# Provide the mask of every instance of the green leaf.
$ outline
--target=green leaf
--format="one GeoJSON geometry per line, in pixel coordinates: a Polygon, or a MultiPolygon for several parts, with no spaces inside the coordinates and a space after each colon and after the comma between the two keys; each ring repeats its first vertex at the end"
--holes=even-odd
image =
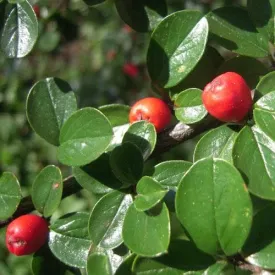
{"type": "Polygon", "coordinates": [[[183,80],[193,69],[203,55],[205,49],[208,36],[208,24],[206,19],[199,11],[179,11],[167,16],[157,27],[153,33],[150,42],[147,57],[147,64],[149,73],[153,81],[166,88],[173,87],[183,80]]]}
{"type": "Polygon", "coordinates": [[[202,89],[211,81],[216,77],[217,69],[220,67],[224,60],[217,50],[209,46],[207,46],[203,55],[201,59],[197,64],[192,71],[184,80],[174,87],[171,88],[170,92],[171,98],[172,96],[174,100],[178,94],[183,91],[191,87],[202,89]]]}
{"type": "Polygon", "coordinates": [[[20,58],[26,56],[32,49],[37,39],[38,35],[38,24],[37,19],[33,10],[29,2],[27,0],[12,6],[7,15],[4,27],[2,31],[1,38],[1,48],[7,57],[12,58],[20,58]]]}
{"type": "Polygon", "coordinates": [[[138,147],[142,153],[144,160],[145,160],[150,156],[153,151],[155,147],[157,138],[157,134],[154,125],[145,121],[138,121],[138,122],[131,124],[129,128],[125,134],[123,138],[123,143],[128,142],[132,143],[138,147]]]}
{"type": "Polygon", "coordinates": [[[105,0],[82,0],[89,6],[91,6],[99,4],[105,2],[105,0]]]}
{"type": "Polygon", "coordinates": [[[196,123],[200,121],[207,115],[207,111],[203,105],[201,95],[202,97],[202,91],[199,89],[194,88],[190,88],[182,92],[177,96],[174,104],[175,106],[175,115],[179,121],[180,121],[186,124],[192,124],[196,123]]]}
{"type": "Polygon", "coordinates": [[[269,52],[269,47],[267,39],[262,35],[258,33],[246,10],[242,8],[236,7],[223,7],[215,10],[211,12],[207,15],[211,35],[219,44],[227,49],[239,54],[247,56],[256,57],[264,57],[268,56],[269,52]]]}
{"type": "Polygon", "coordinates": [[[87,275],[99,275],[97,274],[104,275],[112,275],[110,263],[107,255],[106,254],[101,252],[102,253],[97,252],[99,253],[95,253],[91,254],[88,258],[87,265],[86,271],[87,269],[87,275]]]}
{"type": "Polygon", "coordinates": [[[47,78],[37,82],[31,89],[28,96],[26,106],[27,104],[27,117],[30,124],[34,131],[44,139],[48,142],[54,145],[59,146],[59,136],[61,127],[71,114],[77,110],[77,106],[76,99],[74,93],[68,83],[60,79],[56,78],[47,78]]]}
{"type": "Polygon", "coordinates": [[[181,179],[190,167],[191,167],[192,163],[190,162],[179,160],[170,160],[172,161],[167,161],[160,163],[154,167],[154,170],[151,176],[155,180],[161,184],[162,186],[167,187],[173,189],[177,187],[181,179]]]}
{"type": "Polygon", "coordinates": [[[94,194],[104,194],[109,192],[114,189],[118,189],[122,187],[122,185],[114,175],[111,169],[109,161],[110,157],[108,153],[103,153],[99,158],[87,165],[82,167],[73,167],[73,174],[79,184],[84,188],[88,190],[94,194]]]}
{"type": "Polygon", "coordinates": [[[145,211],[150,209],[160,202],[164,197],[168,191],[168,189],[163,188],[159,183],[152,178],[147,176],[144,176],[138,183],[136,189],[138,194],[136,198],[135,199],[134,204],[137,210],[140,211],[145,211]]]}
{"type": "Polygon", "coordinates": [[[260,81],[256,87],[255,96],[256,99],[259,99],[260,97],[265,95],[270,92],[275,91],[275,73],[274,71],[269,73],[263,77],[262,77],[260,81]]]}
{"type": "Polygon", "coordinates": [[[212,130],[211,130],[202,137],[197,144],[194,153],[194,160],[195,162],[201,159],[208,157],[213,157],[223,159],[229,162],[233,163],[232,154],[233,146],[236,139],[238,133],[233,130],[229,127],[224,125],[212,130]]]}
{"type": "Polygon", "coordinates": [[[133,201],[131,195],[126,195],[117,191],[115,191],[106,195],[99,200],[94,207],[89,220],[89,231],[90,237],[94,244],[98,246],[106,249],[110,249],[114,248],[118,246],[123,242],[122,235],[122,227],[126,212],[129,207],[133,201]]]}
{"type": "Polygon", "coordinates": [[[42,170],[38,175],[35,180],[32,186],[32,200],[35,207],[43,216],[48,217],[52,215],[58,207],[60,203],[62,198],[63,184],[62,176],[61,172],[59,168],[53,165],[49,165],[42,170]]]}
{"type": "Polygon", "coordinates": [[[275,157],[275,143],[257,127],[251,127],[253,128],[248,127],[244,127],[237,137],[233,149],[233,156],[234,164],[241,172],[245,176],[245,180],[248,185],[248,188],[251,193],[261,198],[271,200],[275,200],[275,172],[273,168],[273,160],[275,157]]]}
{"type": "Polygon", "coordinates": [[[228,72],[235,72],[241,75],[245,80],[251,89],[254,89],[258,83],[260,79],[260,77],[268,73],[268,69],[263,63],[256,59],[251,57],[242,56],[238,56],[230,59],[223,63],[221,67],[219,68],[218,73],[219,74],[225,73],[228,72]]]}
{"type": "Polygon", "coordinates": [[[46,245],[40,249],[33,255],[31,264],[32,274],[35,275],[45,275],[52,274],[65,275],[66,273],[67,267],[55,257],[54,256],[46,245]]]}
{"type": "Polygon", "coordinates": [[[168,253],[162,256],[152,259],[139,257],[135,260],[133,268],[135,274],[159,274],[159,272],[166,270],[167,274],[187,274],[184,272],[193,271],[198,271],[204,269],[208,267],[214,263],[214,259],[210,256],[199,250],[192,242],[184,240],[178,239],[171,241],[169,248],[168,253]]]}
{"type": "Polygon", "coordinates": [[[263,0],[259,1],[255,0],[248,0],[247,3],[247,7],[249,14],[255,25],[258,31],[268,38],[271,43],[275,45],[275,38],[274,34],[275,30],[274,25],[275,9],[275,5],[274,1],[270,0],[263,0]]]}
{"type": "Polygon", "coordinates": [[[1,208],[0,215],[0,220],[4,220],[7,219],[13,215],[13,214],[16,210],[20,202],[21,198],[21,190],[20,185],[17,179],[12,173],[8,172],[4,172],[0,177],[0,210],[1,208]]]}
{"type": "Polygon", "coordinates": [[[184,176],[179,186],[176,197],[176,211],[178,218],[198,248],[209,254],[215,255],[223,252],[227,255],[232,255],[238,252],[244,243],[249,233],[252,219],[252,204],[248,193],[241,176],[236,168],[223,160],[207,158],[196,162],[184,176]]]}
{"type": "Polygon", "coordinates": [[[126,105],[118,104],[109,104],[111,105],[106,105],[99,107],[99,109],[108,119],[113,127],[119,126],[122,125],[129,123],[129,118],[130,106],[126,105]]]}
{"type": "Polygon", "coordinates": [[[57,157],[60,162],[66,165],[73,166],[80,166],[88,164],[99,157],[107,148],[110,143],[113,136],[112,128],[108,120],[101,112],[94,108],[86,107],[76,112],[71,116],[67,120],[62,127],[60,133],[60,141],[61,145],[58,149],[57,157]]]}
{"type": "Polygon", "coordinates": [[[129,128],[130,127],[130,123],[122,125],[114,127],[113,126],[113,130],[114,134],[111,142],[107,149],[107,151],[111,151],[117,146],[122,144],[123,138],[125,134],[129,128]]]}
{"type": "Polygon", "coordinates": [[[134,275],[133,271],[132,273],[132,268],[134,261],[136,257],[136,255],[134,254],[132,254],[126,258],[121,264],[118,268],[115,273],[115,275],[134,275]]]}
{"type": "Polygon", "coordinates": [[[82,268],[86,267],[86,264],[89,252],[90,247],[92,243],[89,238],[88,231],[88,225],[89,213],[72,213],[64,216],[59,219],[52,224],[50,228],[49,245],[52,252],[59,260],[67,265],[75,267],[82,268]]]}
{"type": "Polygon", "coordinates": [[[138,182],[142,175],[143,169],[143,157],[140,151],[136,146],[128,142],[116,147],[111,153],[110,158],[110,164],[113,172],[118,179],[122,182],[127,185],[132,185],[138,182]]]}
{"type": "Polygon", "coordinates": [[[275,141],[275,134],[273,130],[275,125],[275,111],[272,112],[256,108],[253,112],[255,122],[260,129],[273,140],[275,141]]]}
{"type": "Polygon", "coordinates": [[[38,46],[39,50],[46,52],[50,52],[54,50],[58,45],[60,41],[61,37],[60,33],[56,31],[50,30],[52,31],[49,31],[42,33],[38,41],[38,46]]]}
{"type": "Polygon", "coordinates": [[[170,235],[170,230],[169,211],[164,203],[157,208],[151,210],[147,212],[139,212],[135,207],[133,203],[127,211],[123,226],[123,239],[128,248],[137,254],[143,256],[148,257],[152,257],[157,256],[167,251],[169,245],[170,235]]]}
{"type": "Polygon", "coordinates": [[[126,1],[122,0],[115,0],[116,9],[122,20],[132,28],[139,32],[147,32],[153,30],[158,24],[167,14],[167,6],[165,0],[139,0],[141,1],[130,0],[126,1]]]}
{"type": "Polygon", "coordinates": [[[274,203],[262,209],[254,216],[252,228],[248,239],[243,249],[243,252],[248,262],[254,265],[259,266],[263,268],[270,269],[275,269],[275,236],[274,238],[275,222],[274,218],[275,212],[275,207],[274,203]]]}

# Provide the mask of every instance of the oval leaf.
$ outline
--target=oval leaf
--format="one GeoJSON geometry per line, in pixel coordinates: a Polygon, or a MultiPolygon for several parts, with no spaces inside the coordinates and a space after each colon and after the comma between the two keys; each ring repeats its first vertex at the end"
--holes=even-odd
{"type": "Polygon", "coordinates": [[[153,30],[157,25],[167,14],[167,6],[165,0],[141,0],[143,1],[130,0],[126,1],[122,0],[115,0],[116,8],[119,14],[123,21],[129,25],[130,27],[139,32],[147,32],[153,30]]]}
{"type": "Polygon", "coordinates": [[[270,269],[275,269],[275,236],[274,238],[275,222],[274,218],[275,212],[275,208],[274,203],[266,207],[257,212],[258,213],[254,216],[252,228],[248,239],[243,249],[243,252],[248,262],[254,265],[259,266],[263,268],[270,269]]]}
{"type": "Polygon", "coordinates": [[[263,63],[256,59],[251,57],[242,56],[239,56],[232,58],[223,63],[221,67],[219,69],[217,74],[220,74],[228,72],[235,72],[241,75],[245,80],[251,89],[254,89],[258,83],[260,79],[260,77],[268,73],[268,69],[263,63]]]}
{"type": "Polygon", "coordinates": [[[268,56],[269,52],[269,48],[268,41],[264,36],[258,33],[246,10],[242,8],[236,7],[223,7],[210,12],[207,16],[208,21],[211,34],[214,39],[222,46],[232,51],[242,55],[254,57],[264,57],[268,56]]]}
{"type": "Polygon", "coordinates": [[[275,91],[275,73],[274,71],[269,73],[263,77],[262,77],[260,81],[256,87],[256,89],[255,98],[257,99],[264,95],[265,95],[270,92],[275,91]]]}
{"type": "Polygon", "coordinates": [[[67,265],[75,267],[82,268],[86,267],[86,264],[89,252],[90,247],[92,243],[89,238],[88,231],[88,225],[89,213],[73,213],[62,217],[56,221],[50,226],[49,246],[52,252],[59,260],[67,265]]]}
{"type": "Polygon", "coordinates": [[[112,275],[112,273],[110,263],[108,257],[106,254],[97,252],[92,254],[88,257],[87,266],[86,271],[87,269],[87,275],[96,275],[100,274],[101,275],[112,275]]]}
{"type": "Polygon", "coordinates": [[[21,198],[21,190],[20,185],[17,179],[12,173],[8,172],[4,172],[0,177],[0,210],[1,208],[0,215],[0,220],[4,220],[10,218],[16,210],[20,202],[21,198]]]}
{"type": "Polygon", "coordinates": [[[116,269],[115,275],[134,275],[133,271],[132,273],[132,268],[134,261],[137,256],[134,254],[132,254],[126,258],[120,265],[117,270],[116,269]]]}
{"type": "Polygon", "coordinates": [[[145,160],[150,156],[153,151],[155,147],[157,138],[157,134],[154,125],[145,121],[138,121],[138,122],[131,124],[129,128],[125,134],[123,138],[123,143],[128,142],[135,144],[140,150],[142,153],[144,160],[145,160]]]}
{"type": "Polygon", "coordinates": [[[91,6],[99,4],[104,2],[106,0],[84,0],[85,3],[89,6],[91,6]]]}
{"type": "Polygon", "coordinates": [[[98,110],[90,107],[86,107],[74,113],[65,123],[61,129],[60,134],[60,141],[61,145],[58,149],[57,157],[60,162],[66,165],[73,166],[80,166],[85,165],[98,158],[107,148],[111,141],[113,134],[111,125],[105,116],[98,110]]]}
{"type": "Polygon", "coordinates": [[[168,248],[170,239],[170,230],[169,211],[164,203],[158,208],[153,210],[153,209],[148,212],[141,212],[137,211],[134,205],[132,204],[127,211],[123,226],[123,240],[130,250],[139,255],[147,257],[154,257],[166,252],[168,248]]]}
{"type": "Polygon", "coordinates": [[[129,207],[132,203],[132,199],[131,195],[126,195],[122,193],[116,191],[108,194],[103,197],[98,201],[94,207],[89,220],[89,231],[90,237],[94,244],[101,247],[106,249],[110,249],[114,248],[118,246],[123,242],[122,235],[122,227],[126,212],[129,207]]]}
{"type": "Polygon", "coordinates": [[[168,16],[159,24],[153,33],[150,42],[147,57],[147,64],[149,73],[153,81],[166,88],[172,87],[176,85],[186,77],[190,73],[201,58],[204,52],[208,36],[208,24],[206,19],[199,11],[179,11],[168,16]]]}
{"type": "Polygon", "coordinates": [[[32,186],[32,200],[36,209],[37,210],[46,217],[48,217],[52,215],[58,207],[61,201],[62,197],[63,186],[62,175],[60,169],[53,165],[51,165],[46,167],[39,173],[34,182],[32,186]]]}
{"type": "Polygon", "coordinates": [[[201,95],[202,97],[202,91],[199,89],[191,88],[182,92],[176,97],[175,104],[175,115],[179,121],[180,121],[186,124],[193,124],[200,121],[207,115],[207,111],[203,105],[201,95]]]}
{"type": "Polygon", "coordinates": [[[274,26],[275,8],[275,2],[271,0],[263,0],[259,1],[255,0],[248,0],[247,3],[247,7],[249,14],[253,21],[258,31],[260,32],[267,37],[272,44],[275,44],[275,34],[274,36],[275,30],[274,26]],[[261,11],[263,12],[258,12],[261,11]]]}
{"type": "Polygon", "coordinates": [[[99,158],[87,165],[83,167],[73,167],[73,174],[79,184],[84,188],[95,194],[104,194],[109,192],[115,189],[119,189],[122,185],[114,175],[111,169],[109,161],[110,158],[108,153],[103,153],[99,158]]]}
{"type": "Polygon", "coordinates": [[[211,130],[202,137],[197,144],[194,153],[194,162],[207,157],[214,157],[226,160],[232,163],[233,162],[232,155],[233,146],[236,139],[238,133],[231,129],[230,127],[224,125],[215,129],[211,130]]]}
{"type": "Polygon", "coordinates": [[[150,209],[153,207],[162,200],[168,191],[168,189],[163,188],[159,183],[150,177],[146,176],[144,176],[138,183],[136,189],[136,190],[138,194],[136,198],[135,199],[134,204],[137,210],[140,211],[145,211],[150,209]]]}
{"type": "Polygon", "coordinates": [[[16,4],[9,10],[1,36],[1,48],[7,57],[14,58],[20,58],[26,56],[32,49],[37,39],[38,35],[38,24],[37,19],[30,3],[26,0],[16,4]]]}
{"type": "Polygon", "coordinates": [[[143,169],[143,159],[142,155],[140,151],[136,146],[128,142],[116,147],[111,153],[110,158],[110,164],[113,172],[118,179],[122,182],[127,185],[132,185],[138,182],[142,175],[143,169]]]}
{"type": "Polygon", "coordinates": [[[106,105],[99,107],[99,109],[107,118],[110,122],[113,128],[114,127],[122,125],[129,123],[129,118],[130,106],[119,104],[109,104],[111,105],[106,105]]]}
{"type": "Polygon", "coordinates": [[[254,119],[258,127],[267,135],[272,139],[275,141],[275,134],[273,128],[274,130],[275,122],[275,111],[272,112],[264,110],[258,109],[254,109],[253,113],[254,117],[254,119]]]}
{"type": "Polygon", "coordinates": [[[248,127],[244,127],[237,137],[236,141],[233,148],[233,158],[234,164],[242,173],[246,178],[248,184],[248,188],[251,193],[261,198],[271,200],[275,200],[275,172],[273,166],[273,160],[275,157],[275,142],[266,135],[257,127],[251,127],[253,128],[248,127]]]}
{"type": "Polygon", "coordinates": [[[177,187],[180,182],[180,181],[189,168],[192,166],[192,163],[190,162],[178,160],[170,160],[172,161],[167,161],[160,163],[154,167],[154,170],[151,176],[154,179],[162,185],[162,186],[174,189],[177,187]]]}
{"type": "Polygon", "coordinates": [[[198,248],[207,253],[214,255],[218,254],[222,251],[227,255],[232,255],[239,251],[247,238],[250,229],[252,218],[252,204],[240,173],[231,165],[223,160],[207,158],[196,162],[190,169],[183,178],[179,186],[176,197],[176,212],[180,221],[198,248]]]}
{"type": "Polygon", "coordinates": [[[59,146],[59,136],[61,127],[71,114],[77,110],[76,98],[71,88],[67,83],[60,79],[56,78],[47,78],[36,83],[31,89],[28,96],[26,106],[27,104],[27,117],[30,124],[34,131],[40,136],[48,142],[54,145],[59,146]]]}

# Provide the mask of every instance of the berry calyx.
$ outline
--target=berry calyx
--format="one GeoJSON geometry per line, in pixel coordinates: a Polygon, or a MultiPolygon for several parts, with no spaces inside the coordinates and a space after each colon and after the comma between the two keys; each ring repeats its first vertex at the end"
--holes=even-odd
{"type": "Polygon", "coordinates": [[[47,221],[43,218],[39,216],[32,214],[27,214],[20,217],[14,220],[8,225],[6,233],[6,245],[9,251],[13,254],[18,256],[31,254],[37,251],[46,241],[48,237],[48,233],[49,231],[47,221]]]}
{"type": "Polygon", "coordinates": [[[135,103],[130,110],[129,119],[131,123],[136,122],[134,121],[146,120],[154,125],[158,133],[162,131],[170,122],[171,118],[171,113],[169,108],[167,104],[162,100],[157,98],[150,97],[139,100],[135,103]]]}
{"type": "Polygon", "coordinates": [[[241,75],[233,72],[227,72],[215,78],[213,81],[206,85],[202,94],[202,100],[205,107],[208,112],[214,117],[224,122],[239,122],[243,120],[252,106],[252,100],[251,91],[249,87],[246,82],[241,75]]]}

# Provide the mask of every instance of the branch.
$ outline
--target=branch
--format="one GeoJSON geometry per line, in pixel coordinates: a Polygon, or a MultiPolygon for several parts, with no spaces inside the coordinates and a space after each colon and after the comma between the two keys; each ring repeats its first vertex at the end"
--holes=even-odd
{"type": "MultiPolygon", "coordinates": [[[[221,123],[209,117],[210,118],[205,119],[203,123],[191,126],[186,125],[182,123],[179,123],[159,134],[157,144],[152,156],[155,156],[161,154],[175,146],[189,139],[191,139],[205,131],[216,127],[220,125],[221,123]]],[[[20,216],[31,212],[35,210],[32,200],[31,196],[27,196],[22,199],[16,211],[12,217],[6,220],[0,222],[0,228],[2,228],[12,221],[14,219],[20,216]]],[[[82,189],[82,188],[77,182],[74,177],[71,176],[63,180],[64,185],[62,199],[76,193],[82,189]]]]}

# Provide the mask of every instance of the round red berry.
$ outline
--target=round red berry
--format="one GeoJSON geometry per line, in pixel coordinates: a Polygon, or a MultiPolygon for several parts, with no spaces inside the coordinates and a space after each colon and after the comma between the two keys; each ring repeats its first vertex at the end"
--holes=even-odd
{"type": "Polygon", "coordinates": [[[38,19],[39,17],[40,19],[40,9],[39,5],[35,4],[34,6],[33,4],[33,9],[38,19]]]}
{"type": "Polygon", "coordinates": [[[10,223],[7,228],[6,235],[6,245],[9,251],[13,254],[18,256],[31,254],[37,251],[46,241],[48,237],[48,231],[49,233],[48,225],[47,221],[43,218],[39,216],[32,214],[26,214],[28,215],[23,215],[17,218],[10,223]]]}
{"type": "Polygon", "coordinates": [[[124,74],[129,76],[130,77],[136,77],[138,75],[139,71],[138,67],[135,65],[131,63],[126,63],[125,65],[124,63],[123,70],[124,74]]]}
{"type": "Polygon", "coordinates": [[[202,100],[205,107],[208,112],[214,117],[224,122],[239,122],[243,120],[246,116],[252,105],[252,100],[251,91],[246,82],[241,75],[233,72],[227,72],[215,78],[213,81],[206,85],[202,94],[202,100]]]}
{"type": "Polygon", "coordinates": [[[140,100],[136,102],[130,110],[129,119],[131,123],[136,122],[134,121],[146,120],[150,122],[155,126],[156,130],[158,133],[162,131],[170,122],[171,118],[171,114],[170,110],[168,106],[163,100],[156,98],[149,97],[140,100]]]}

